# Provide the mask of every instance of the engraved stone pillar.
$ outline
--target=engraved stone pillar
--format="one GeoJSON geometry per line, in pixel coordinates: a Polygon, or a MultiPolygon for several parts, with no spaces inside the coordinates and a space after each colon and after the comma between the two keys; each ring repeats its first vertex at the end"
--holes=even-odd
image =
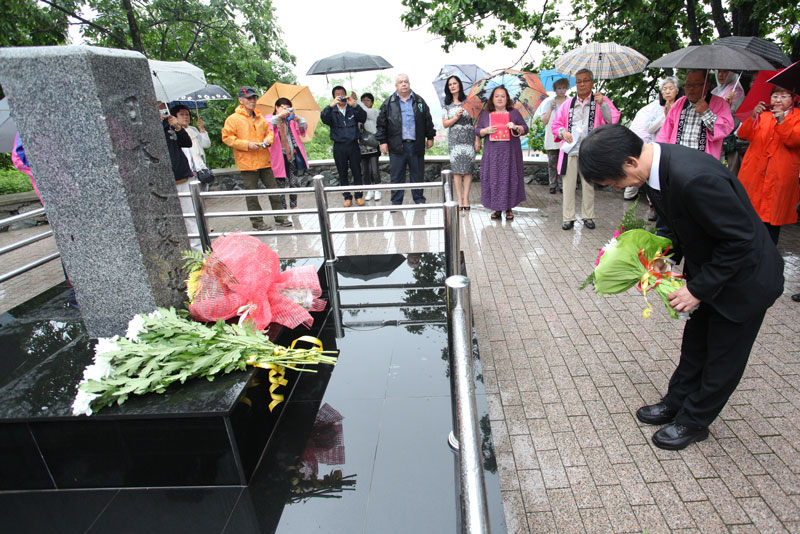
{"type": "Polygon", "coordinates": [[[152,311],[156,306],[181,306],[184,299],[180,251],[190,249],[146,58],[135,52],[84,46],[6,48],[0,51],[0,83],[6,93],[68,275],[74,287],[89,334],[94,337],[124,334],[128,320],[136,313],[152,311]]]}

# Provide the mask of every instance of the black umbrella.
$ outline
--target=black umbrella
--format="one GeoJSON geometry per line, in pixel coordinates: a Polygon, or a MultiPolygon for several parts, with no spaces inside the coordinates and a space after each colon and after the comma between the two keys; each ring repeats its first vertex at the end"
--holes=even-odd
{"type": "Polygon", "coordinates": [[[744,71],[774,70],[773,66],[765,59],[753,53],[743,49],[726,46],[700,45],[696,46],[690,46],[667,54],[649,64],[648,68],[712,69],[718,69],[744,71]]]}
{"type": "Polygon", "coordinates": [[[339,73],[346,73],[388,69],[394,67],[380,56],[350,52],[345,52],[321,59],[315,62],[308,71],[306,75],[317,75],[339,73]]]}
{"type": "Polygon", "coordinates": [[[716,40],[712,44],[744,49],[766,59],[776,67],[779,68],[790,66],[791,62],[790,58],[782,51],[778,45],[770,41],[761,38],[749,36],[731,36],[716,40]]]}
{"type": "Polygon", "coordinates": [[[800,61],[799,61],[782,70],[774,76],[767,80],[767,82],[789,90],[796,94],[800,95],[800,61]]]}
{"type": "Polygon", "coordinates": [[[361,279],[365,281],[377,278],[386,277],[406,261],[406,258],[400,254],[387,254],[383,255],[351,256],[345,256],[339,257],[336,267],[336,271],[344,277],[361,279]]]}

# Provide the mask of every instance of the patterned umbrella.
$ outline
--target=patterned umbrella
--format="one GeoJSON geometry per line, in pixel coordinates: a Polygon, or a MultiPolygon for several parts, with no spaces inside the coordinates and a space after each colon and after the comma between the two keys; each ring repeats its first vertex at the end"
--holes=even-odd
{"type": "Polygon", "coordinates": [[[531,116],[543,100],[547,98],[547,93],[537,74],[508,69],[504,69],[484,78],[473,85],[463,107],[472,117],[477,118],[494,89],[499,86],[505,87],[515,107],[525,117],[531,116]]]}
{"type": "Polygon", "coordinates": [[[258,99],[256,107],[260,111],[266,115],[274,113],[274,105],[277,100],[282,97],[290,100],[295,111],[296,115],[303,117],[307,122],[307,126],[306,135],[302,141],[307,142],[313,138],[315,129],[320,119],[320,109],[313,96],[309,88],[305,86],[286,84],[275,82],[263,96],[258,99]]]}
{"type": "Polygon", "coordinates": [[[569,88],[576,86],[576,81],[574,77],[563,74],[554,69],[544,70],[537,73],[547,91],[554,91],[553,83],[556,81],[564,78],[568,79],[569,88]]]}
{"type": "Polygon", "coordinates": [[[460,65],[444,65],[439,74],[432,82],[442,107],[444,107],[444,94],[446,81],[452,76],[456,76],[461,80],[465,94],[468,95],[474,83],[490,74],[474,64],[462,64],[460,65]]]}
{"type": "Polygon", "coordinates": [[[572,50],[561,56],[556,62],[555,67],[557,71],[574,75],[578,70],[586,68],[592,71],[595,79],[615,79],[643,72],[649,60],[644,56],[635,50],[612,42],[599,42],[597,43],[588,43],[572,50]]]}

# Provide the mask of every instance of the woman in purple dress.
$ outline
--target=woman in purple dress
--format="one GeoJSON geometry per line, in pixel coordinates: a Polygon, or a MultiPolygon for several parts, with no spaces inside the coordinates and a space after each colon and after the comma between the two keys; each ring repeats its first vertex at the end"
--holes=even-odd
{"type": "Polygon", "coordinates": [[[504,210],[506,220],[514,220],[512,208],[525,200],[524,173],[520,136],[527,134],[528,127],[519,111],[514,109],[505,86],[498,86],[492,92],[484,110],[479,117],[475,130],[476,134],[485,140],[480,170],[482,204],[493,211],[491,219],[500,219],[504,210]],[[505,140],[492,140],[490,135],[498,131],[498,127],[490,125],[490,113],[505,111],[509,112],[509,122],[505,125],[509,130],[509,138],[505,140]]]}

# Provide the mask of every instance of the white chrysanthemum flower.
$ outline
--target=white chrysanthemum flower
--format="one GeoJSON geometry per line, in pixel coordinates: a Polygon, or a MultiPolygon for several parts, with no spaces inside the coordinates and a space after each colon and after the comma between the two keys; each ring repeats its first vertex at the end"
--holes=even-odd
{"type": "Polygon", "coordinates": [[[79,389],[72,406],[73,410],[73,415],[79,415],[84,414],[88,416],[92,414],[91,404],[94,399],[98,397],[98,394],[89,393],[81,389],[79,389]]]}
{"type": "Polygon", "coordinates": [[[158,319],[163,318],[163,317],[159,310],[154,310],[154,311],[149,314],[148,313],[148,318],[153,319],[158,319]]]}
{"type": "Polygon", "coordinates": [[[99,369],[99,372],[101,372],[103,378],[108,378],[113,370],[111,363],[112,358],[105,355],[96,355],[94,359],[94,366],[99,369]]]}
{"type": "Polygon", "coordinates": [[[106,369],[99,365],[93,364],[88,366],[84,369],[83,376],[84,380],[88,381],[91,380],[99,381],[105,377],[106,369]]]}
{"type": "Polygon", "coordinates": [[[147,331],[144,327],[145,321],[144,316],[138,314],[133,317],[129,323],[127,332],[126,333],[126,338],[133,342],[138,342],[140,341],[138,337],[139,334],[147,331]]]}
{"type": "Polygon", "coordinates": [[[95,354],[99,355],[116,351],[120,349],[116,343],[120,336],[115,336],[111,338],[98,338],[98,341],[95,347],[95,354]]]}

